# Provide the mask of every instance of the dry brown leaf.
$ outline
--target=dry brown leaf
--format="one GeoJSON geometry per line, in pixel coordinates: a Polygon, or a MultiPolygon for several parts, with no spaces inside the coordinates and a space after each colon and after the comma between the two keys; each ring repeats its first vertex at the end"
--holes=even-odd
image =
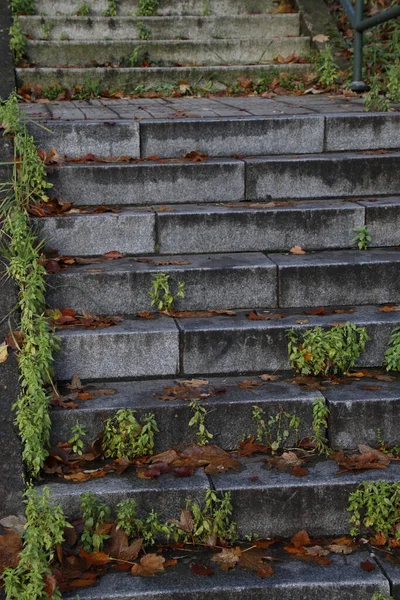
{"type": "Polygon", "coordinates": [[[242,554],[242,550],[238,547],[234,548],[225,548],[218,554],[212,557],[211,560],[216,563],[223,571],[227,571],[235,567],[238,563],[242,554]]]}
{"type": "Polygon", "coordinates": [[[301,255],[306,253],[300,246],[296,245],[291,248],[289,252],[296,255],[301,255]]]}
{"type": "Polygon", "coordinates": [[[111,533],[110,545],[108,547],[108,553],[111,557],[122,560],[132,562],[136,559],[142,547],[143,539],[138,539],[129,544],[128,538],[123,531],[113,526],[111,533]]]}
{"type": "Polygon", "coordinates": [[[132,567],[131,571],[132,575],[136,576],[137,575],[147,577],[151,577],[158,573],[164,572],[165,557],[155,554],[147,554],[140,559],[140,564],[136,564],[132,567]]]}
{"type": "Polygon", "coordinates": [[[0,573],[6,568],[10,567],[14,568],[18,565],[19,561],[19,554],[22,549],[22,541],[20,535],[16,531],[12,530],[7,530],[4,536],[0,536],[0,573]]]}
{"type": "Polygon", "coordinates": [[[6,343],[4,341],[1,345],[0,343],[0,363],[4,363],[7,359],[8,355],[8,347],[6,343]]]}
{"type": "Polygon", "coordinates": [[[291,451],[287,451],[282,453],[282,455],[266,459],[265,460],[271,468],[274,467],[280,471],[285,471],[293,469],[295,467],[301,467],[304,463],[303,459],[299,458],[299,457],[296,453],[291,451]]]}
{"type": "Polygon", "coordinates": [[[259,376],[262,381],[275,381],[280,379],[281,378],[277,375],[269,374],[263,374],[259,376]]]}
{"type": "Polygon", "coordinates": [[[260,549],[243,550],[242,552],[239,561],[240,566],[243,568],[255,571],[259,577],[263,578],[267,578],[273,575],[274,571],[270,564],[266,563],[264,560],[264,551],[260,549]]]}
{"type": "Polygon", "coordinates": [[[296,12],[290,0],[281,0],[280,4],[279,5],[272,13],[273,14],[281,14],[294,13],[296,12]]]}
{"type": "Polygon", "coordinates": [[[180,521],[176,520],[170,520],[169,523],[175,524],[179,529],[187,533],[192,534],[194,527],[194,522],[192,514],[188,509],[182,509],[181,512],[180,521]]]}

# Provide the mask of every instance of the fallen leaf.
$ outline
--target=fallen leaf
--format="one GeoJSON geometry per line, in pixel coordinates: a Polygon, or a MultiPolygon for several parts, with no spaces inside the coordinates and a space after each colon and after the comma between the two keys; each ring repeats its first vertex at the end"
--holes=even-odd
{"type": "Polygon", "coordinates": [[[110,251],[102,255],[102,259],[103,258],[107,260],[112,260],[124,258],[125,255],[123,253],[116,251],[110,251]]]}
{"type": "Polygon", "coordinates": [[[305,546],[311,545],[311,541],[309,536],[306,530],[302,530],[297,533],[291,538],[290,542],[295,548],[299,548],[305,546]]]}
{"type": "Polygon", "coordinates": [[[271,468],[274,467],[280,471],[291,471],[295,467],[300,467],[304,464],[304,460],[299,457],[296,453],[291,451],[287,451],[282,453],[282,455],[266,459],[265,460],[271,468]]]}
{"type": "Polygon", "coordinates": [[[235,548],[225,548],[218,554],[217,554],[210,559],[217,564],[223,571],[227,571],[235,567],[238,563],[242,554],[241,548],[237,547],[235,548]]]}
{"type": "Polygon", "coordinates": [[[291,248],[289,252],[296,255],[301,255],[306,253],[300,246],[296,245],[291,248]]]}
{"type": "Polygon", "coordinates": [[[251,570],[256,572],[259,577],[263,579],[267,578],[273,575],[274,571],[270,564],[265,562],[264,551],[261,549],[251,549],[242,551],[239,561],[239,565],[243,568],[251,570]]]}
{"type": "Polygon", "coordinates": [[[136,559],[142,547],[143,543],[143,539],[137,539],[130,545],[127,536],[120,528],[119,530],[114,525],[110,533],[110,538],[108,548],[108,553],[111,557],[131,562],[136,559]]]}
{"type": "Polygon", "coordinates": [[[174,520],[170,520],[169,523],[175,524],[180,530],[190,534],[194,531],[194,522],[193,517],[191,511],[182,508],[181,512],[180,521],[174,520]]]}
{"type": "Polygon", "coordinates": [[[191,566],[191,570],[193,574],[203,576],[210,576],[214,574],[214,570],[213,567],[205,565],[206,564],[200,563],[193,563],[189,566],[191,566]]]}
{"type": "Polygon", "coordinates": [[[326,42],[329,40],[329,36],[323,34],[319,34],[313,37],[313,41],[319,42],[321,43],[326,42]]]}
{"type": "Polygon", "coordinates": [[[20,535],[15,531],[10,529],[6,531],[5,535],[0,536],[0,573],[6,568],[10,567],[13,568],[17,567],[19,560],[19,554],[22,549],[22,541],[20,535]]]}
{"type": "Polygon", "coordinates": [[[155,554],[147,554],[140,559],[140,564],[136,564],[132,567],[131,572],[134,576],[138,575],[140,576],[149,577],[153,576],[158,573],[164,572],[165,557],[155,554]]]}
{"type": "Polygon", "coordinates": [[[248,439],[240,442],[238,456],[242,457],[246,456],[250,456],[257,453],[265,454],[269,454],[270,449],[269,447],[258,443],[254,443],[254,436],[252,436],[248,439]]]}
{"type": "Polygon", "coordinates": [[[263,374],[259,376],[261,380],[266,381],[275,381],[280,379],[281,378],[277,375],[269,374],[263,374]]]}
{"type": "Polygon", "coordinates": [[[280,4],[279,5],[272,13],[273,14],[281,14],[292,13],[296,12],[290,0],[281,0],[280,4]]]}
{"type": "Polygon", "coordinates": [[[371,572],[375,570],[376,566],[375,564],[368,560],[360,563],[360,567],[363,568],[361,569],[367,572],[371,572]]]}
{"type": "Polygon", "coordinates": [[[8,356],[8,347],[6,343],[4,341],[1,345],[0,343],[0,363],[4,363],[7,360],[8,356]]]}

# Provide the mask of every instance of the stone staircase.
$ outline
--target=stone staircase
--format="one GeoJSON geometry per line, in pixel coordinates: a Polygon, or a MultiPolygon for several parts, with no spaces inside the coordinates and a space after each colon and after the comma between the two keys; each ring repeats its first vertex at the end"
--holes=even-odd
{"type": "Polygon", "coordinates": [[[18,83],[24,85],[39,84],[46,87],[56,84],[69,88],[80,85],[112,91],[123,89],[132,92],[139,86],[159,87],[163,84],[211,85],[215,88],[235,83],[240,77],[258,79],[275,67],[299,74],[308,70],[307,59],[310,53],[310,38],[301,34],[299,13],[271,14],[278,4],[270,0],[162,0],[155,16],[137,16],[139,3],[132,0],[120,0],[116,17],[103,16],[109,5],[105,0],[75,1],[53,0],[38,0],[35,5],[36,15],[20,17],[21,29],[27,36],[27,64],[17,69],[18,83]],[[303,58],[303,63],[277,65],[276,58],[286,59],[292,55],[303,58]],[[90,13],[86,16],[76,16],[85,8],[90,13]]]}
{"type": "MultiPolygon", "coordinates": [[[[49,277],[48,306],[124,316],[122,321],[112,327],[92,329],[72,328],[58,330],[62,348],[56,360],[56,377],[67,382],[76,373],[95,388],[112,388],[116,393],[81,402],[76,410],[52,410],[52,444],[68,438],[77,419],[87,427],[89,440],[103,429],[105,420],[121,408],[135,409],[140,417],[151,410],[155,415],[161,432],[157,437],[156,452],[193,441],[189,403],[175,398],[165,403],[156,397],[179,379],[199,378],[227,391],[207,400],[207,426],[220,446],[233,449],[252,428],[252,406],[257,403],[269,416],[282,408],[301,419],[301,438],[312,434],[312,403],[323,396],[330,410],[327,435],[332,448],[354,449],[359,443],[377,446],[377,428],[388,444],[400,443],[400,382],[363,379],[321,389],[308,389],[288,379],[287,331],[348,321],[367,327],[370,339],[358,366],[380,369],[392,329],[400,324],[400,311],[379,312],[380,304],[400,303],[399,283],[400,157],[398,138],[399,114],[374,115],[340,110],[335,104],[330,114],[317,98],[307,114],[251,117],[210,119],[188,118],[132,120],[134,106],[126,103],[122,118],[107,120],[62,120],[71,111],[96,109],[96,104],[80,103],[64,108],[58,104],[56,121],[42,116],[46,129],[31,125],[39,147],[86,160],[48,167],[55,194],[77,206],[120,206],[120,211],[35,218],[34,222],[47,244],[65,255],[99,258],[99,263],[74,265],[49,277]],[[140,318],[136,314],[149,309],[148,293],[155,273],[169,273],[172,287],[183,280],[187,294],[175,304],[178,311],[233,310],[233,315],[140,318]],[[373,240],[367,252],[355,249],[354,228],[366,225],[373,240]],[[276,373],[282,376],[251,391],[238,385],[263,373],[276,373]],[[110,262],[101,256],[112,249],[127,256],[110,262]],[[193,151],[209,155],[195,162],[181,156],[193,151]],[[248,313],[255,308],[264,320],[249,320],[248,313]],[[299,255],[288,253],[297,244],[307,252],[299,255]],[[88,153],[93,153],[107,162],[89,162],[88,153]],[[325,306],[321,314],[311,309],[325,306]]],[[[90,490],[112,506],[126,497],[136,498],[139,511],[155,509],[163,519],[176,518],[187,498],[200,502],[207,488],[230,492],[240,535],[289,536],[304,528],[315,538],[349,533],[347,499],[361,481],[399,481],[400,465],[393,462],[388,469],[336,475],[337,463],[323,458],[302,478],[264,468],[258,460],[243,458],[243,469],[213,476],[200,471],[188,478],[139,479],[133,472],[77,484],[64,481],[49,482],[54,498],[72,518],[78,515],[80,495],[90,490]]],[[[224,600],[240,598],[369,600],[376,591],[400,599],[399,567],[371,556],[367,549],[348,556],[335,556],[329,568],[287,558],[277,561],[274,576],[264,580],[245,570],[198,578],[189,571],[190,557],[181,560],[179,566],[156,578],[134,578],[124,573],[106,575],[97,585],[79,591],[80,600],[210,599],[217,594],[224,600]],[[376,562],[376,569],[368,574],[359,567],[366,557],[376,562]]]]}

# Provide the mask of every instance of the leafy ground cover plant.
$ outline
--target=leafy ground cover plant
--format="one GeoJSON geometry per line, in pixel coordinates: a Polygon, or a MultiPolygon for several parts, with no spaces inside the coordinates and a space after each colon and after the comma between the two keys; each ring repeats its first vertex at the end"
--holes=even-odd
{"type": "Polygon", "coordinates": [[[111,511],[107,504],[103,503],[90,491],[81,495],[81,508],[84,524],[81,536],[81,542],[83,549],[87,552],[97,552],[101,550],[104,544],[105,540],[109,538],[106,532],[109,528],[104,528],[104,525],[110,517],[111,511]]]}
{"type": "Polygon", "coordinates": [[[207,415],[207,409],[201,405],[198,399],[193,399],[190,403],[190,408],[192,409],[193,415],[189,422],[189,426],[197,429],[196,433],[199,445],[205,445],[209,443],[213,439],[213,435],[207,429],[205,424],[205,420],[207,415]]]}
{"type": "Polygon", "coordinates": [[[261,407],[254,405],[252,415],[256,425],[256,434],[255,438],[257,442],[265,444],[271,448],[273,452],[283,449],[292,431],[297,437],[301,426],[301,422],[298,416],[290,414],[281,407],[276,413],[266,416],[265,412],[261,407]]]}
{"type": "Polygon", "coordinates": [[[349,495],[348,511],[352,513],[350,520],[352,526],[351,535],[355,537],[360,534],[361,528],[364,527],[371,530],[376,534],[393,535],[397,541],[400,539],[400,529],[398,526],[400,522],[400,482],[389,483],[384,481],[376,481],[374,482],[363,482],[358,486],[357,490],[349,495]]]}
{"type": "Polygon", "coordinates": [[[372,240],[370,233],[367,226],[363,226],[361,227],[355,228],[354,231],[356,235],[353,241],[356,242],[359,250],[367,250],[372,240]]]}
{"type": "Polygon", "coordinates": [[[318,453],[328,455],[332,453],[328,445],[328,441],[326,437],[326,433],[328,429],[328,423],[329,409],[326,404],[325,399],[321,397],[315,400],[313,404],[313,417],[312,424],[313,434],[312,441],[315,445],[318,453]]]}
{"type": "Polygon", "coordinates": [[[174,296],[170,288],[169,279],[169,275],[165,273],[159,273],[153,276],[152,287],[148,294],[151,301],[150,305],[151,307],[155,306],[159,311],[163,310],[168,311],[173,309],[175,304],[176,298],[185,298],[185,287],[183,282],[178,282],[177,290],[174,296]]]}
{"type": "Polygon", "coordinates": [[[364,350],[369,337],[365,327],[357,327],[354,323],[347,322],[327,329],[318,326],[298,333],[294,328],[288,331],[288,350],[290,363],[294,369],[304,375],[312,375],[343,374],[353,367],[364,350]]]}
{"type": "Polygon", "coordinates": [[[5,134],[13,135],[14,142],[14,162],[12,179],[10,183],[3,186],[5,193],[0,205],[0,218],[3,224],[2,253],[8,263],[7,273],[17,284],[19,289],[18,304],[20,314],[19,337],[20,341],[18,354],[21,391],[15,404],[16,420],[23,447],[23,458],[30,474],[37,476],[47,456],[50,430],[49,403],[50,396],[48,389],[52,375],[53,355],[58,346],[57,340],[48,326],[48,320],[45,314],[45,269],[41,262],[41,245],[30,225],[28,211],[30,205],[48,200],[47,191],[50,186],[46,181],[44,165],[39,156],[33,140],[22,123],[17,97],[13,94],[9,100],[0,106],[0,120],[3,124],[5,134]]]}
{"type": "Polygon", "coordinates": [[[156,15],[159,5],[159,0],[139,0],[137,12],[137,16],[152,16],[156,15]]]}
{"type": "Polygon", "coordinates": [[[319,79],[320,84],[325,87],[330,87],[334,85],[338,82],[339,76],[339,68],[335,61],[330,45],[326,43],[320,53],[316,54],[316,60],[315,64],[319,79]]]}
{"type": "Polygon", "coordinates": [[[385,352],[384,361],[384,365],[389,372],[389,370],[400,371],[400,327],[395,327],[392,331],[389,342],[389,346],[385,352]]]}
{"type": "Polygon", "coordinates": [[[151,455],[153,452],[155,439],[155,433],[159,431],[157,425],[154,415],[150,413],[144,416],[142,424],[135,418],[136,410],[119,409],[114,416],[106,421],[102,444],[104,453],[106,457],[132,459],[140,456],[151,455]]]}

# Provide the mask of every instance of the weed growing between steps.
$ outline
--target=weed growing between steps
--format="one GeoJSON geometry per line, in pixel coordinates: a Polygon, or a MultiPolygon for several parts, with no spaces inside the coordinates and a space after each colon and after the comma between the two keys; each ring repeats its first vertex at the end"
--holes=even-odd
{"type": "Polygon", "coordinates": [[[153,276],[152,287],[148,294],[151,300],[150,307],[155,306],[158,311],[171,311],[174,307],[177,298],[185,298],[185,286],[183,282],[178,282],[175,294],[171,289],[169,281],[170,276],[165,273],[159,273],[153,276]]]}
{"type": "Polygon", "coordinates": [[[159,0],[139,0],[137,12],[137,16],[156,16],[159,5],[159,0]]]}
{"type": "Polygon", "coordinates": [[[311,375],[344,374],[350,370],[365,350],[366,343],[369,339],[366,327],[358,327],[352,323],[348,322],[328,329],[323,329],[319,326],[308,329],[303,332],[298,332],[293,328],[287,332],[289,359],[293,368],[298,372],[304,375],[311,375]]]}
{"type": "Polygon", "coordinates": [[[389,342],[389,346],[385,353],[384,364],[387,370],[400,371],[400,326],[393,329],[389,342]]]}
{"type": "Polygon", "coordinates": [[[38,475],[48,453],[50,427],[48,387],[51,383],[53,355],[57,347],[57,341],[50,329],[45,314],[45,269],[41,263],[40,244],[30,226],[28,212],[29,204],[46,200],[49,185],[46,181],[44,165],[39,157],[33,140],[22,123],[16,96],[12,96],[7,102],[0,107],[0,120],[3,124],[5,134],[14,135],[14,158],[12,179],[7,188],[8,192],[0,206],[0,214],[3,225],[4,247],[2,252],[8,264],[7,273],[19,287],[18,306],[20,313],[20,324],[18,335],[13,337],[17,340],[21,391],[14,407],[19,434],[22,440],[24,461],[30,475],[38,475]]]}
{"type": "Polygon", "coordinates": [[[355,238],[352,241],[356,242],[359,250],[367,250],[372,240],[370,233],[367,226],[364,226],[356,228],[355,227],[354,231],[356,234],[355,238]]]}
{"type": "Polygon", "coordinates": [[[102,445],[105,456],[117,459],[123,458],[130,460],[140,457],[153,454],[155,439],[155,434],[159,431],[154,414],[150,413],[144,416],[142,424],[136,419],[134,410],[120,409],[114,416],[106,421],[102,441],[102,445]]]}
{"type": "Polygon", "coordinates": [[[198,444],[202,446],[206,445],[214,438],[213,434],[208,431],[205,425],[205,421],[207,414],[207,409],[202,405],[200,403],[198,399],[193,399],[190,403],[190,407],[193,413],[193,415],[188,425],[192,427],[197,429],[196,435],[198,440],[198,444]]]}
{"type": "MultiPolygon", "coordinates": [[[[3,571],[2,576],[4,581],[7,600],[44,600],[50,598],[54,600],[61,600],[62,596],[56,585],[56,580],[52,573],[50,566],[54,558],[57,546],[61,547],[61,544],[64,540],[64,530],[71,527],[67,521],[60,506],[52,504],[49,489],[45,487],[41,494],[32,488],[28,488],[26,495],[26,524],[23,542],[23,547],[15,561],[15,566],[7,568],[3,571]]],[[[13,547],[8,546],[8,550],[11,555],[13,547]]],[[[18,551],[22,545],[20,540],[18,551]]]]}
{"type": "MultiPolygon", "coordinates": [[[[354,538],[359,535],[362,528],[366,528],[371,531],[378,538],[379,535],[383,535],[385,539],[382,544],[376,545],[383,545],[392,538],[396,543],[400,538],[400,482],[389,483],[384,481],[375,481],[373,482],[363,482],[358,486],[357,490],[349,495],[349,500],[348,511],[352,513],[350,518],[350,522],[352,526],[351,534],[354,538]]],[[[396,548],[399,544],[393,543],[396,548]]]]}
{"type": "Polygon", "coordinates": [[[119,0],[108,0],[108,7],[104,13],[104,16],[109,17],[116,17],[118,13],[118,10],[119,0]]]}

